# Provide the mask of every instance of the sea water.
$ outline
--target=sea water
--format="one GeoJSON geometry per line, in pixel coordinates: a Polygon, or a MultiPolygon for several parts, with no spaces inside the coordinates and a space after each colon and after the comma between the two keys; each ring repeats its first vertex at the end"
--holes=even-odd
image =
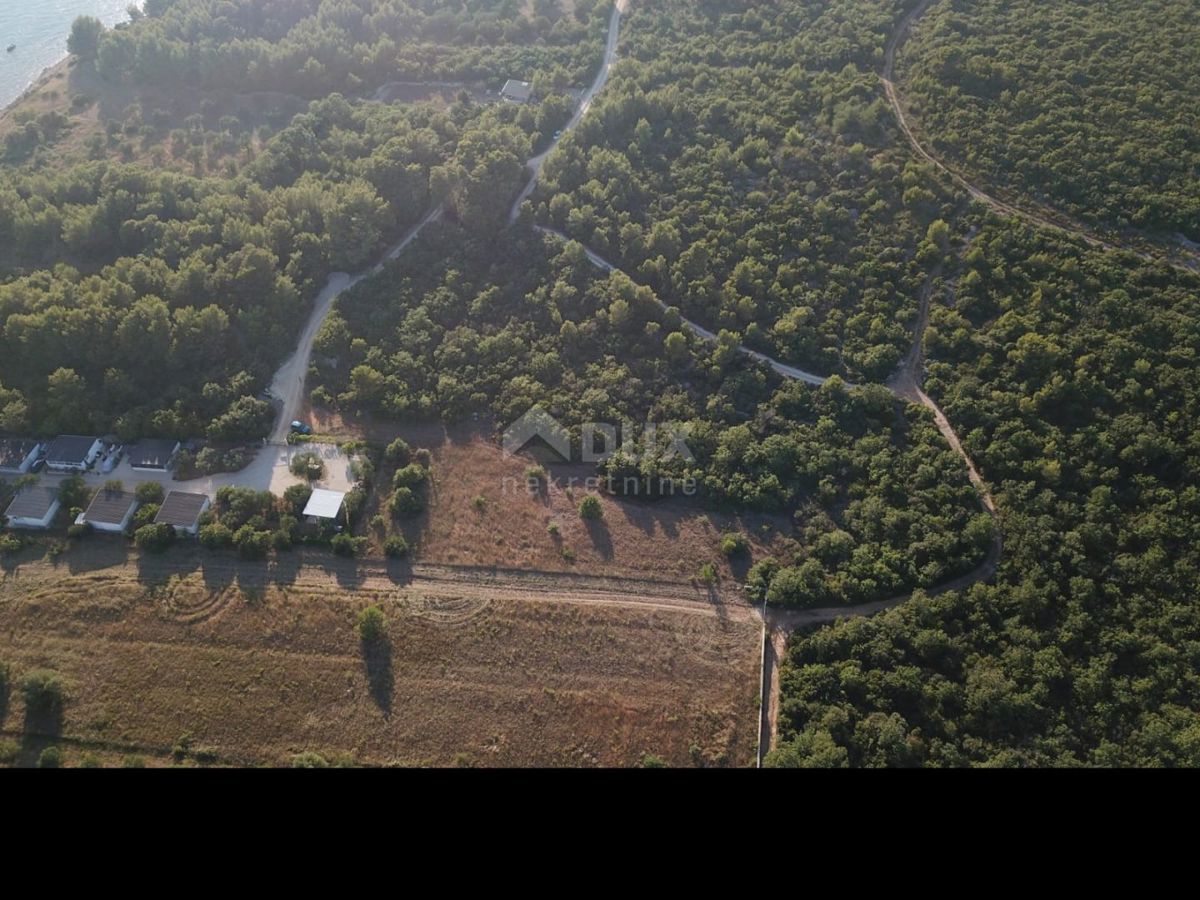
{"type": "Polygon", "coordinates": [[[110,26],[128,19],[128,10],[135,0],[0,0],[0,108],[5,107],[22,94],[29,85],[37,79],[43,70],[56,64],[67,54],[67,41],[74,19],[81,15],[94,16],[110,26]],[[9,45],[15,45],[13,52],[5,52],[9,45]]]}

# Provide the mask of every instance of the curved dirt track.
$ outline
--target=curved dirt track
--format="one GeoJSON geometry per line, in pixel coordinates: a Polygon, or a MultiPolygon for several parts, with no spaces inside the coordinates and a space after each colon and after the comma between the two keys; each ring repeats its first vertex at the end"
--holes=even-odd
{"type": "MultiPolygon", "coordinates": [[[[971,571],[925,591],[930,595],[964,589],[994,576],[1003,550],[996,506],[990,491],[942,410],[920,387],[921,350],[932,291],[940,270],[935,270],[923,286],[920,299],[921,310],[910,351],[886,385],[897,397],[926,407],[932,412],[936,426],[949,445],[963,460],[982,507],[991,517],[995,526],[994,538],[985,559],[971,571]]],[[[768,608],[763,611],[763,701],[760,708],[760,740],[758,760],[760,765],[774,738],[779,702],[779,662],[783,655],[786,635],[797,628],[830,623],[843,618],[873,615],[906,602],[913,595],[905,594],[893,598],[852,606],[792,610],[768,608]]],[[[782,377],[816,386],[822,386],[829,378],[790,366],[740,344],[740,352],[770,367],[782,377]]],[[[605,272],[621,271],[614,264],[582,244],[588,262],[605,272]]],[[[716,335],[699,324],[681,317],[683,327],[707,341],[717,341],[716,335]]],[[[569,237],[553,229],[538,226],[539,231],[558,240],[571,241],[569,237]]],[[[667,305],[656,295],[655,299],[664,309],[667,305]]],[[[856,387],[846,381],[846,387],[856,387]]]]}
{"type": "Polygon", "coordinates": [[[1179,270],[1194,273],[1200,270],[1200,257],[1181,248],[1170,251],[1153,252],[1104,237],[1091,228],[1059,211],[1044,206],[1039,209],[1032,209],[1001,200],[964,176],[933,155],[919,140],[905,111],[894,81],[895,55],[907,37],[914,22],[928,10],[935,0],[923,0],[901,22],[887,45],[881,79],[887,99],[900,128],[914,152],[974,198],[1003,216],[1017,218],[1037,227],[1066,233],[1082,240],[1094,247],[1112,252],[1128,252],[1148,262],[1162,261],[1179,270]],[[1190,259],[1181,263],[1173,254],[1186,254],[1190,259]]]}
{"type": "MultiPolygon", "coordinates": [[[[389,248],[374,266],[353,275],[342,272],[332,273],[322,291],[318,294],[294,352],[281,366],[272,380],[270,391],[280,408],[269,442],[278,445],[285,443],[292,420],[297,419],[304,405],[304,389],[315,340],[337,297],[362,281],[381,273],[388,262],[397,258],[422,232],[430,223],[439,220],[445,211],[445,203],[438,203],[398,241],[389,248]]],[[[522,203],[533,191],[545,160],[563,138],[590,110],[595,97],[606,84],[616,57],[621,19],[631,0],[617,0],[610,20],[605,53],[596,79],[585,93],[571,120],[545,150],[526,161],[526,166],[534,171],[532,177],[512,206],[511,217],[514,222],[522,203]]]]}

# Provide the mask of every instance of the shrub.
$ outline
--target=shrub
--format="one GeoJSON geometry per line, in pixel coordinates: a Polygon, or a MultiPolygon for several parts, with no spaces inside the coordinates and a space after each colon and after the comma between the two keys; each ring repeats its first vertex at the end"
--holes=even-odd
{"type": "Polygon", "coordinates": [[[51,746],[44,749],[38,757],[36,765],[38,769],[57,769],[62,767],[64,760],[64,756],[59,747],[51,746]]]}
{"type": "Polygon", "coordinates": [[[378,641],[386,637],[387,620],[382,610],[377,605],[371,605],[362,610],[358,618],[358,629],[362,640],[369,643],[378,641]]]}
{"type": "Polygon", "coordinates": [[[7,740],[2,740],[0,743],[0,764],[6,765],[10,765],[16,762],[19,757],[20,747],[15,741],[7,740]]]}
{"type": "Polygon", "coordinates": [[[288,551],[292,549],[293,543],[292,537],[289,531],[280,529],[272,533],[271,538],[271,543],[274,550],[279,551],[288,551]]]}
{"type": "Polygon", "coordinates": [[[774,575],[766,594],[766,601],[772,605],[799,606],[812,606],[825,600],[828,595],[828,588],[825,582],[823,569],[816,560],[808,559],[801,566],[782,568],[774,575]]]}
{"type": "Polygon", "coordinates": [[[478,495],[473,498],[472,503],[473,506],[477,511],[482,512],[487,508],[487,500],[483,495],[478,495]]]}
{"type": "Polygon", "coordinates": [[[143,505],[138,508],[134,516],[132,523],[132,527],[135,532],[144,526],[153,524],[153,521],[160,509],[158,504],[152,503],[147,505],[143,505]]]}
{"type": "Polygon", "coordinates": [[[645,753],[642,759],[642,768],[667,768],[667,764],[665,760],[655,754],[645,753]]]}
{"type": "Polygon", "coordinates": [[[295,755],[292,759],[292,768],[299,769],[324,769],[329,768],[329,762],[321,755],[312,751],[307,751],[295,755]]]}
{"type": "Polygon", "coordinates": [[[176,535],[174,528],[166,523],[144,525],[135,531],[134,540],[139,549],[152,553],[162,553],[174,542],[176,535]]]}
{"type": "Polygon", "coordinates": [[[83,756],[80,762],[80,768],[89,769],[96,769],[103,768],[102,760],[95,753],[88,753],[83,756]]]}
{"type": "Polygon", "coordinates": [[[325,475],[325,464],[315,452],[306,452],[298,454],[292,458],[289,464],[289,469],[293,475],[312,481],[320,480],[325,475]]]}
{"type": "Polygon", "coordinates": [[[409,551],[409,547],[405,537],[398,535],[394,535],[387,538],[384,543],[384,551],[385,555],[391,558],[400,558],[405,556],[409,551]]]}
{"type": "Polygon", "coordinates": [[[84,522],[85,523],[71,524],[67,530],[67,537],[74,539],[80,539],[90,535],[92,531],[92,527],[90,523],[84,522]]]}
{"type": "Polygon", "coordinates": [[[235,537],[227,526],[217,522],[201,527],[199,534],[199,540],[202,546],[210,550],[217,550],[231,547],[235,537]]]}
{"type": "Polygon", "coordinates": [[[424,501],[408,487],[400,487],[395,490],[389,500],[389,506],[394,516],[400,517],[417,515],[424,510],[424,501]]]}
{"type": "Polygon", "coordinates": [[[70,509],[84,506],[88,498],[89,491],[83,478],[78,474],[73,474],[59,483],[58,498],[63,508],[70,509]]]}
{"type": "Polygon", "coordinates": [[[723,555],[730,558],[747,553],[750,548],[749,542],[746,536],[740,533],[730,533],[723,536],[721,541],[720,548],[723,555]]]}
{"type": "Polygon", "coordinates": [[[603,507],[598,497],[593,494],[589,494],[580,502],[579,509],[579,513],[582,518],[586,520],[599,520],[603,515],[603,507]]]}
{"type": "Polygon", "coordinates": [[[550,536],[557,539],[561,534],[561,526],[556,522],[550,522],[547,526],[547,531],[550,536]]]}
{"type": "Polygon", "coordinates": [[[765,558],[751,566],[746,579],[746,593],[748,598],[755,603],[760,603],[764,600],[772,580],[780,567],[778,562],[773,558],[765,558]]]}
{"type": "Polygon", "coordinates": [[[424,483],[428,477],[428,471],[417,464],[413,463],[397,470],[393,477],[393,488],[403,487],[416,488],[424,483]]]}
{"type": "Polygon", "coordinates": [[[432,455],[429,449],[421,448],[414,453],[413,458],[416,463],[427,469],[431,468],[432,460],[432,455]]]}
{"type": "Polygon", "coordinates": [[[336,555],[347,557],[354,556],[358,551],[360,542],[348,533],[339,533],[332,538],[331,543],[331,548],[336,555]]]}
{"type": "Polygon", "coordinates": [[[312,488],[306,484],[297,484],[289,487],[284,491],[283,498],[284,505],[294,516],[301,516],[312,494],[312,488]]]}
{"type": "Polygon", "coordinates": [[[14,535],[0,535],[0,555],[4,555],[16,553],[21,549],[22,545],[21,539],[14,535]]]}
{"type": "Polygon", "coordinates": [[[141,769],[146,768],[147,762],[144,756],[137,754],[132,754],[124,757],[122,761],[122,767],[128,769],[141,769]]]}
{"type": "Polygon", "coordinates": [[[46,715],[61,711],[67,697],[65,685],[57,673],[49,670],[34,670],[27,675],[22,684],[22,693],[27,711],[39,715],[46,715]]]}
{"type": "Polygon", "coordinates": [[[405,466],[411,461],[412,455],[412,451],[410,446],[406,441],[401,438],[396,438],[387,447],[385,453],[385,457],[388,462],[398,466],[405,466]]]}
{"type": "Polygon", "coordinates": [[[233,539],[241,557],[248,560],[259,560],[265,558],[271,545],[271,532],[257,530],[251,525],[247,524],[238,529],[233,539]]]}
{"type": "Polygon", "coordinates": [[[698,580],[707,584],[713,584],[717,579],[717,572],[715,566],[711,563],[707,563],[702,565],[698,573],[698,580]]]}
{"type": "Polygon", "coordinates": [[[356,488],[346,493],[344,500],[344,507],[347,518],[351,521],[355,521],[365,505],[367,500],[367,495],[362,489],[356,488]]]}
{"type": "Polygon", "coordinates": [[[138,485],[135,491],[136,497],[141,504],[154,504],[161,505],[165,498],[165,490],[161,484],[154,482],[146,482],[138,485]]]}

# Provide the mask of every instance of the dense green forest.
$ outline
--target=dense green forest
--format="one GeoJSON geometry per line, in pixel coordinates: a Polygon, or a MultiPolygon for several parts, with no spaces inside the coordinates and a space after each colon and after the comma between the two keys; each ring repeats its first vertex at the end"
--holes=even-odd
{"type": "MultiPolygon", "coordinates": [[[[465,96],[445,109],[433,104],[392,105],[348,100],[336,93],[314,102],[271,137],[242,169],[217,176],[193,175],[104,159],[58,168],[36,153],[0,171],[0,433],[115,430],[122,435],[201,435],[229,441],[260,437],[268,430],[272,412],[258,395],[288,351],[315,295],[331,271],[356,271],[375,259],[385,244],[420,219],[440,199],[476,228],[495,228],[521,180],[523,160],[570,116],[571,103],[564,95],[548,91],[542,102],[522,106],[475,103],[465,96]]],[[[221,33],[213,16],[229,14],[229,4],[178,2],[162,15],[195,17],[197,33],[221,33]]],[[[161,20],[140,17],[117,33],[153,36],[161,20]]],[[[258,34],[269,34],[269,22],[257,21],[258,34]]]]}
{"type": "MultiPolygon", "coordinates": [[[[235,439],[262,435],[270,412],[258,396],[330,270],[357,270],[441,199],[449,212],[382,273],[341,296],[318,337],[309,384],[315,402],[349,415],[506,424],[538,403],[572,427],[586,421],[684,422],[693,461],[654,452],[609,460],[606,474],[695,478],[708,505],[786,513],[796,526],[773,560],[756,559],[746,574],[748,596],[788,607],[861,603],[937,586],[979,565],[994,537],[961,465],[922,408],[901,403],[883,386],[912,341],[922,285],[933,284],[925,382],[993,490],[1005,553],[993,580],[794,637],[781,676],[780,740],[769,765],[1200,765],[1200,430],[1200,278],[992,217],[915,160],[887,110],[878,77],[885,46],[912,0],[635,0],[622,34],[622,59],[592,112],[547,161],[542,182],[515,228],[502,227],[526,159],[569,115],[564,98],[549,91],[538,106],[388,105],[350,99],[389,77],[495,78],[538,71],[560,86],[585,80],[599,60],[609,3],[452,2],[151,0],[145,17],[115,31],[81,30],[78,49],[112,82],[180,78],[321,96],[223,178],[97,160],[58,170],[34,147],[0,179],[0,431],[101,429],[235,439]],[[818,389],[787,381],[736,350],[740,343],[836,378],[818,389]],[[603,274],[587,261],[584,243],[629,273],[603,274]],[[684,315],[720,333],[710,344],[682,327],[684,315]],[[533,229],[535,222],[566,232],[567,243],[533,229]]],[[[1195,24],[1185,3],[939,1],[902,54],[898,82],[937,152],[1021,196],[1109,226],[1198,234],[1195,24]]],[[[218,513],[239,529],[239,504],[266,500],[226,494],[218,513]]],[[[246,535],[263,545],[283,521],[266,517],[246,535]]]]}
{"type": "Polygon", "coordinates": [[[923,137],[942,158],[1020,196],[1043,201],[1092,223],[1116,228],[1132,227],[1170,235],[1177,232],[1200,242],[1200,105],[1195,94],[1200,65],[1200,5],[1193,0],[1057,0],[938,0],[920,19],[898,62],[897,80],[923,137]]]}
{"type": "Polygon", "coordinates": [[[547,84],[580,84],[599,62],[605,35],[600,25],[611,9],[611,0],[574,0],[570,15],[559,0],[329,0],[147,0],[135,27],[103,30],[82,42],[81,55],[93,58],[102,77],[114,81],[168,83],[240,90],[277,90],[315,97],[334,92],[356,94],[395,78],[493,80],[538,74],[547,84]]]}
{"type": "Polygon", "coordinates": [[[952,216],[954,201],[890,137],[890,114],[881,98],[875,71],[898,12],[892,2],[834,0],[824,3],[742,4],[667,2],[633,4],[622,60],[596,109],[547,164],[536,216],[604,254],[701,324],[736,331],[749,346],[815,370],[881,382],[893,371],[911,341],[920,284],[939,256],[940,223],[926,242],[932,223],[952,216]]]}
{"type": "Polygon", "coordinates": [[[901,405],[883,386],[848,391],[835,380],[819,390],[794,382],[783,383],[772,371],[737,352],[730,340],[709,344],[681,329],[678,312],[658,305],[651,290],[618,273],[602,277],[576,243],[566,245],[523,229],[482,239],[451,225],[428,231],[383,277],[363,282],[340,298],[317,340],[315,401],[391,416],[460,418],[489,410],[502,427],[538,403],[569,427],[588,422],[682,423],[693,463],[643,446],[639,458],[613,457],[606,470],[620,491],[628,476],[656,486],[659,478],[695,479],[706,502],[716,505],[795,513],[795,539],[777,562],[761,561],[751,580],[780,604],[856,603],[892,597],[918,586],[934,586],[979,564],[991,540],[991,522],[979,509],[960,460],[942,440],[925,411],[901,405]]]}
{"type": "Polygon", "coordinates": [[[783,678],[782,745],[770,759],[776,765],[1200,765],[1200,677],[1200,555],[1200,396],[1194,380],[1200,346],[1200,285],[1195,278],[1031,233],[1021,226],[985,224],[936,309],[928,346],[932,356],[930,385],[995,490],[1003,524],[1005,557],[996,583],[911,603],[876,618],[840,624],[795,641],[783,678]]]}
{"type": "Polygon", "coordinates": [[[429,205],[431,173],[452,159],[460,135],[479,111],[467,109],[439,113],[382,106],[352,106],[337,96],[317,102],[272,140],[252,166],[236,181],[155,172],[141,167],[99,162],[56,173],[10,174],[0,186],[0,241],[11,270],[24,272],[0,285],[0,430],[47,432],[88,427],[125,433],[196,434],[232,439],[261,435],[270,422],[265,404],[254,398],[292,344],[309,302],[329,271],[361,267],[387,237],[417,220],[429,205]]]}

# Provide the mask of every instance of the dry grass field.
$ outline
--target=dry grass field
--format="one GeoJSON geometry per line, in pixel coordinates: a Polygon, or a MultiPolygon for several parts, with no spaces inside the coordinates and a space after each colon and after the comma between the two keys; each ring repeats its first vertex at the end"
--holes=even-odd
{"type": "Polygon", "coordinates": [[[759,623],[748,607],[722,604],[685,587],[657,596],[618,593],[580,577],[491,579],[430,569],[429,576],[315,554],[296,554],[279,563],[246,563],[186,546],[141,562],[118,540],[97,539],[66,551],[57,561],[17,557],[0,570],[0,660],[11,668],[13,688],[0,710],[0,741],[9,764],[30,765],[51,742],[63,749],[67,765],[289,765],[297,752],[316,751],[332,764],[422,766],[632,766],[651,753],[674,765],[750,765],[756,745],[759,623]],[[60,722],[35,723],[50,735],[29,735],[20,687],[26,673],[46,667],[60,674],[70,693],[60,722]],[[387,613],[389,638],[384,651],[365,651],[355,628],[357,612],[375,602],[387,613]]]}

